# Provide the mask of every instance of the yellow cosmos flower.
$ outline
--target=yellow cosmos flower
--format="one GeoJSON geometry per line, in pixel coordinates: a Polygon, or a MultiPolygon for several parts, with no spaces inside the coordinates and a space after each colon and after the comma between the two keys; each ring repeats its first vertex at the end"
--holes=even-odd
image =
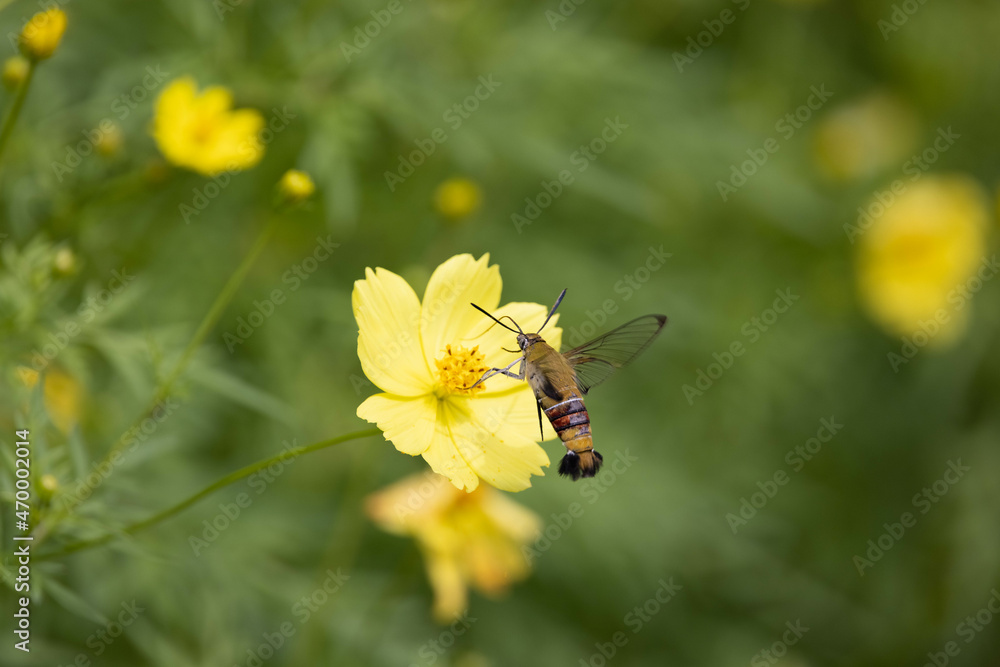
{"type": "Polygon", "coordinates": [[[443,216],[452,220],[458,220],[468,216],[477,211],[481,204],[482,198],[481,188],[474,182],[465,178],[452,178],[443,182],[435,191],[434,200],[435,209],[443,216]]]}
{"type": "Polygon", "coordinates": [[[369,497],[366,502],[366,514],[383,529],[391,533],[414,537],[423,555],[427,573],[434,592],[434,617],[443,623],[456,619],[467,607],[469,585],[487,595],[495,596],[504,593],[511,583],[524,579],[531,570],[522,548],[537,538],[541,529],[541,521],[538,516],[492,488],[483,486],[468,494],[458,490],[442,477],[428,472],[409,477],[369,497]]]}
{"type": "Polygon", "coordinates": [[[315,192],[315,184],[308,174],[299,170],[292,169],[285,172],[278,184],[279,193],[284,200],[290,203],[296,203],[308,198],[315,192]]]}
{"type": "Polygon", "coordinates": [[[898,196],[859,238],[858,284],[862,300],[873,318],[891,334],[907,337],[932,320],[937,320],[942,330],[933,340],[937,345],[951,341],[963,331],[968,310],[966,285],[985,260],[985,239],[989,218],[985,197],[976,183],[964,177],[925,177],[898,196]]]}
{"type": "MultiPolygon", "coordinates": [[[[540,437],[535,399],[527,383],[498,375],[472,390],[466,390],[490,367],[505,367],[517,357],[501,348],[516,349],[514,334],[499,326],[488,329],[491,322],[469,304],[473,302],[499,317],[509,315],[527,332],[534,332],[543,324],[548,308],[534,303],[511,303],[499,308],[502,283],[498,267],[488,265],[488,254],[477,260],[467,253],[449,259],[432,273],[421,304],[414,290],[399,276],[384,269],[366,269],[366,278],[355,283],[351,304],[359,327],[358,355],[367,378],[385,392],[368,398],[357,409],[358,416],[377,425],[398,450],[412,456],[422,455],[434,471],[449,478],[456,487],[472,491],[481,479],[503,490],[518,491],[530,486],[530,475],[542,475],[541,466],[549,466],[548,455],[536,444],[540,437]]],[[[562,334],[554,319],[544,332],[546,340],[558,350],[562,334]]],[[[546,419],[547,438],[555,437],[546,419]]]]}
{"type": "Polygon", "coordinates": [[[257,137],[264,126],[264,119],[258,111],[250,109],[232,110],[232,94],[227,88],[216,86],[207,88],[199,94],[194,80],[190,77],[182,77],[168,84],[156,101],[152,134],[165,158],[172,164],[190,169],[207,176],[247,169],[257,164],[264,155],[264,147],[257,137]]]}
{"type": "Polygon", "coordinates": [[[25,56],[32,60],[38,61],[51,57],[60,43],[67,25],[67,15],[60,9],[50,9],[34,15],[24,27],[20,35],[20,47],[25,56]]]}

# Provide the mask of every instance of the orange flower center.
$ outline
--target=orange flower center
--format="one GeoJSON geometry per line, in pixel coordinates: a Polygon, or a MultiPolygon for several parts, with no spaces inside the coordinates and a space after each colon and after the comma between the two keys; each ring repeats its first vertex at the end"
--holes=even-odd
{"type": "Polygon", "coordinates": [[[478,345],[469,350],[461,346],[455,346],[447,345],[443,353],[443,357],[435,360],[438,372],[438,379],[440,387],[447,393],[453,393],[473,395],[485,389],[485,382],[470,389],[482,376],[489,369],[485,364],[485,356],[478,351],[478,345]]]}

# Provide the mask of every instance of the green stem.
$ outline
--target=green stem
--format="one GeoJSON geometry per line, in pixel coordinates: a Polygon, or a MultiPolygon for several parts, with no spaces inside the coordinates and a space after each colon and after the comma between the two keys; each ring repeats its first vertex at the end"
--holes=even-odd
{"type": "Polygon", "coordinates": [[[1,157],[11,134],[22,109],[35,70],[36,64],[35,60],[30,60],[28,69],[25,77],[16,91],[14,100],[3,122],[2,128],[0,128],[0,155],[1,157]]]}
{"type": "MultiPolygon", "coordinates": [[[[160,383],[147,407],[113,445],[97,466],[102,468],[110,464],[111,460],[132,440],[129,435],[149,417],[153,415],[158,406],[168,397],[173,386],[185,370],[193,355],[216,324],[255,262],[262,252],[276,229],[281,217],[275,214],[261,232],[249,252],[227,282],[200,323],[195,333],[183,351],[177,363],[167,377],[160,383]]],[[[56,512],[38,527],[36,547],[47,538],[49,529],[68,514],[68,510],[64,509],[56,512]]]]}
{"type": "Polygon", "coordinates": [[[182,353],[180,359],[172,372],[163,383],[159,395],[161,399],[166,397],[173,385],[186,368],[191,358],[218,321],[227,306],[241,285],[247,274],[265,247],[276,229],[279,218],[275,215],[261,232],[251,249],[221,291],[200,324],[194,335],[182,353]]]}
{"type": "MultiPolygon", "coordinates": [[[[200,323],[195,333],[181,354],[179,360],[170,373],[161,383],[148,407],[132,426],[138,426],[153,412],[160,403],[168,397],[175,383],[183,373],[194,354],[217,323],[225,309],[229,304],[255,262],[263,251],[277,227],[280,217],[274,216],[261,232],[250,250],[236,270],[231,276],[200,323]]],[[[104,457],[105,463],[130,440],[125,436],[133,429],[129,428],[104,457]]]]}
{"type": "Polygon", "coordinates": [[[146,519],[130,525],[119,531],[106,534],[100,537],[71,543],[57,551],[40,554],[37,560],[46,560],[60,557],[71,553],[105,544],[118,536],[135,534],[161,522],[179,513],[205,497],[224,487],[277,463],[289,460],[311,452],[327,448],[347,441],[369,437],[379,434],[380,430],[376,428],[363,430],[304,446],[291,449],[269,458],[252,464],[228,474],[192,496],[177,504],[146,519]]]}

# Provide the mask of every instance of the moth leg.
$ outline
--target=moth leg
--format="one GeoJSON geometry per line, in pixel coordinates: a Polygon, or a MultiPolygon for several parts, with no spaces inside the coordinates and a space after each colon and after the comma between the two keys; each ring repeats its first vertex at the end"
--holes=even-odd
{"type": "Polygon", "coordinates": [[[501,374],[517,380],[525,380],[525,358],[522,356],[503,369],[493,368],[489,370],[478,380],[472,385],[463,389],[471,389],[477,386],[494,375],[501,374]],[[509,371],[517,363],[521,364],[519,371],[516,374],[509,371]]]}
{"type": "Polygon", "coordinates": [[[536,405],[538,413],[539,425],[541,438],[544,442],[545,437],[544,434],[542,418],[542,410],[540,401],[536,401],[536,405]]]}

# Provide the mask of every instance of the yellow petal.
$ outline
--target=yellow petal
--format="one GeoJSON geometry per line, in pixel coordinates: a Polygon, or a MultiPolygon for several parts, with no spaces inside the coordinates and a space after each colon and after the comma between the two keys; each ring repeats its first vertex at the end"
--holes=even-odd
{"type": "Polygon", "coordinates": [[[181,113],[186,113],[193,103],[195,97],[196,83],[192,77],[186,76],[177,79],[168,84],[159,96],[155,105],[155,117],[157,122],[171,118],[181,113]]]}
{"type": "Polygon", "coordinates": [[[438,400],[434,395],[429,394],[413,397],[403,397],[384,393],[374,395],[365,400],[357,409],[358,416],[367,421],[377,424],[382,431],[386,440],[390,440],[398,451],[414,456],[421,454],[430,446],[435,433],[438,400]]]}
{"type": "Polygon", "coordinates": [[[452,257],[437,268],[432,275],[425,292],[421,313],[420,332],[429,368],[433,368],[435,360],[446,345],[453,344],[468,336],[474,327],[487,328],[482,323],[485,317],[469,304],[474,303],[489,311],[494,310],[499,303],[502,285],[499,269],[496,265],[490,267],[488,254],[477,260],[467,253],[452,257]]]}
{"type": "Polygon", "coordinates": [[[436,620],[441,623],[447,623],[457,618],[467,608],[467,588],[460,565],[453,556],[432,552],[426,552],[425,557],[428,576],[434,591],[434,615],[436,620]]]}
{"type": "Polygon", "coordinates": [[[454,396],[441,404],[444,416],[439,416],[439,424],[444,421],[448,429],[449,439],[437,438],[424,455],[435,471],[446,475],[460,488],[476,488],[465,484],[470,472],[495,487],[509,491],[519,491],[531,486],[530,476],[543,474],[541,467],[549,465],[548,455],[536,443],[538,423],[531,392],[522,391],[509,395],[471,398],[454,396]],[[434,467],[435,463],[447,462],[447,473],[434,467]]]}
{"type": "Polygon", "coordinates": [[[483,499],[483,510],[503,533],[518,542],[529,542],[535,540],[540,535],[542,528],[542,522],[539,516],[529,509],[512,500],[505,494],[496,492],[483,499]]]}
{"type": "Polygon", "coordinates": [[[264,145],[257,136],[264,127],[264,118],[258,111],[251,109],[242,109],[226,114],[220,121],[219,126],[210,144],[206,149],[206,159],[210,160],[217,172],[235,169],[246,169],[257,164],[264,155],[264,145]]]}
{"type": "Polygon", "coordinates": [[[384,489],[367,497],[365,501],[365,511],[368,517],[386,531],[398,534],[414,534],[421,525],[440,519],[441,513],[454,502],[460,492],[443,476],[427,471],[409,476],[384,489]]]}
{"type": "Polygon", "coordinates": [[[424,459],[435,473],[447,477],[456,488],[471,492],[479,486],[479,477],[455,445],[452,436],[443,402],[439,402],[439,417],[436,423],[436,433],[431,445],[422,455],[424,459]]]}
{"type": "Polygon", "coordinates": [[[352,299],[353,311],[359,327],[358,355],[366,376],[383,391],[402,396],[416,396],[429,393],[433,380],[422,350],[418,324],[420,317],[420,305],[412,288],[400,276],[381,268],[374,270],[366,269],[366,279],[356,281],[352,299]]]}
{"type": "Polygon", "coordinates": [[[204,89],[197,99],[197,110],[199,114],[212,115],[223,114],[231,109],[233,101],[231,92],[223,86],[211,86],[204,89]]]}

